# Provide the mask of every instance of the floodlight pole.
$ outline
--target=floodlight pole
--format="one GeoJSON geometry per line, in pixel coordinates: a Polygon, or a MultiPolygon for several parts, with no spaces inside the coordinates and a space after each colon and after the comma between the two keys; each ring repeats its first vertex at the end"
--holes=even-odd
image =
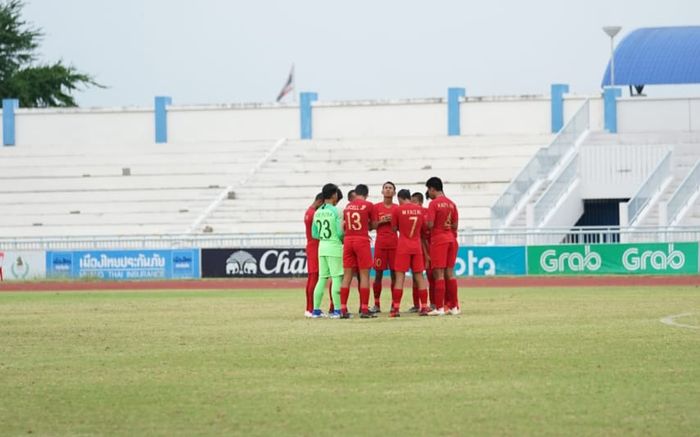
{"type": "Polygon", "coordinates": [[[610,68],[610,86],[615,86],[615,78],[614,74],[615,70],[614,61],[614,38],[619,32],[622,28],[619,26],[604,26],[603,30],[610,38],[611,55],[610,68]]]}

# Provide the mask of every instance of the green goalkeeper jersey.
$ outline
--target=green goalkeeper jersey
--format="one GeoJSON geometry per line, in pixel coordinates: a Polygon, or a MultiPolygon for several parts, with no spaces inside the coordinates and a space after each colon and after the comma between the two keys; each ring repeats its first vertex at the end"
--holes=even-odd
{"type": "Polygon", "coordinates": [[[312,227],[312,236],[319,240],[319,256],[323,256],[342,257],[344,232],[342,228],[341,217],[336,207],[331,204],[326,203],[317,209],[314,215],[312,227]]]}

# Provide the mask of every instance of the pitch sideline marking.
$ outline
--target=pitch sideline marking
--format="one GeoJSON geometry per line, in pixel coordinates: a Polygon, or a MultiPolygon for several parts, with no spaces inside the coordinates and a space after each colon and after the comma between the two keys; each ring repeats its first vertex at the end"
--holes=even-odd
{"type": "Polygon", "coordinates": [[[689,329],[700,329],[700,326],[689,325],[675,322],[674,319],[691,315],[694,313],[683,313],[681,314],[673,315],[661,318],[660,322],[669,326],[671,326],[689,329]]]}

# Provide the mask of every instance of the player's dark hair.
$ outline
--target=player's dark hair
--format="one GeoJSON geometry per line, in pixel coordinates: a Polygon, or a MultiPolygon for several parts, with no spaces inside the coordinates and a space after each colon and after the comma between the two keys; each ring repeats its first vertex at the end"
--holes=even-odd
{"type": "Polygon", "coordinates": [[[355,188],[355,190],[354,190],[356,194],[362,196],[367,197],[369,193],[369,189],[367,185],[363,184],[358,184],[355,188]]]}
{"type": "Polygon", "coordinates": [[[356,191],[357,190],[351,189],[353,190],[349,190],[347,194],[349,199],[350,198],[351,198],[357,194],[356,191]]]}
{"type": "Polygon", "coordinates": [[[400,189],[397,194],[397,198],[401,199],[410,200],[411,196],[411,194],[409,190],[407,189],[400,189]]]}
{"type": "Polygon", "coordinates": [[[318,193],[315,197],[315,201],[319,201],[323,200],[323,193],[322,192],[318,193]]]}
{"type": "Polygon", "coordinates": [[[424,199],[424,197],[422,193],[418,192],[414,192],[411,197],[415,197],[418,201],[419,203],[423,203],[424,199]]]}
{"type": "Polygon", "coordinates": [[[388,184],[392,185],[392,188],[393,186],[394,190],[396,190],[396,186],[393,182],[389,181],[388,181],[383,184],[382,183],[382,187],[383,187],[388,184]]]}
{"type": "Polygon", "coordinates": [[[325,185],[324,185],[322,189],[322,196],[324,200],[332,199],[330,198],[335,194],[339,192],[339,188],[335,184],[329,183],[325,185]]]}
{"type": "Polygon", "coordinates": [[[438,191],[443,191],[443,183],[441,179],[437,177],[432,177],[427,180],[426,185],[427,188],[432,188],[438,191]]]}
{"type": "Polygon", "coordinates": [[[336,193],[337,191],[337,200],[339,201],[343,199],[343,194],[340,188],[337,188],[336,193]]]}

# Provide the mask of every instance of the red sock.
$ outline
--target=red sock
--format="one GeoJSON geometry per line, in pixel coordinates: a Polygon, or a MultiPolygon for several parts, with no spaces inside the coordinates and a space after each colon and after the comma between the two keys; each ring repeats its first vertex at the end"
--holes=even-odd
{"type": "Polygon", "coordinates": [[[446,288],[450,297],[450,308],[459,308],[458,289],[457,280],[455,278],[446,281],[446,288]]]}
{"type": "Polygon", "coordinates": [[[403,293],[403,289],[392,289],[392,311],[399,311],[401,301],[403,293]]]}
{"type": "Polygon", "coordinates": [[[445,305],[446,309],[450,309],[453,307],[453,303],[452,290],[449,284],[449,280],[445,279],[445,305]]]}
{"type": "Polygon", "coordinates": [[[415,308],[419,308],[419,292],[414,278],[414,281],[412,285],[412,291],[413,307],[415,308]]]}
{"type": "Polygon", "coordinates": [[[381,302],[381,298],[380,300],[382,290],[382,286],[381,282],[377,282],[373,283],[373,289],[374,299],[375,305],[379,307],[381,302]]]}
{"type": "Polygon", "coordinates": [[[309,273],[306,284],[306,311],[313,312],[313,298],[314,290],[318,281],[319,273],[318,272],[314,273],[309,273]]]}
{"type": "Polygon", "coordinates": [[[444,279],[435,281],[435,301],[436,309],[443,309],[445,302],[445,294],[446,288],[444,279]]]}
{"type": "Polygon", "coordinates": [[[420,302],[420,308],[427,308],[428,306],[428,290],[424,289],[418,291],[420,302]]]}
{"type": "Polygon", "coordinates": [[[342,287],[340,288],[341,310],[344,314],[348,312],[347,304],[350,292],[350,291],[349,287],[342,287]]]}
{"type": "Polygon", "coordinates": [[[360,288],[360,304],[361,312],[366,313],[368,310],[369,300],[370,296],[370,292],[369,288],[360,288]]]}

